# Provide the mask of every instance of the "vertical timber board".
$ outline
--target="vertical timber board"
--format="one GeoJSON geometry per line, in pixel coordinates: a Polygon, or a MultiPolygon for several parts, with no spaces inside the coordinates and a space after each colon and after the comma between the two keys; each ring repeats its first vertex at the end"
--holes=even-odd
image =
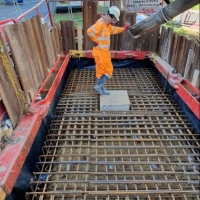
{"type": "Polygon", "coordinates": [[[193,62],[194,56],[194,50],[192,49],[190,49],[188,53],[188,55],[186,64],[183,76],[185,79],[188,79],[190,72],[193,62]]]}
{"type": "Polygon", "coordinates": [[[64,51],[70,52],[68,51],[70,50],[74,50],[76,49],[75,36],[74,25],[74,21],[70,20],[66,20],[68,21],[63,21],[59,22],[61,23],[61,32],[63,44],[64,51]]]}
{"type": "Polygon", "coordinates": [[[163,46],[163,40],[165,32],[166,31],[164,27],[162,25],[161,28],[161,33],[159,43],[158,50],[158,54],[162,59],[162,54],[163,48],[164,44],[163,46]]]}
{"type": "MultiPolygon", "coordinates": [[[[124,50],[125,38],[124,39],[125,34],[125,30],[124,32],[120,33],[117,38],[118,38],[117,46],[117,50],[124,50]]],[[[117,26],[122,27],[123,27],[125,23],[125,19],[126,13],[125,11],[121,11],[120,14],[120,19],[117,26]]],[[[112,38],[114,36],[115,38],[115,35],[111,35],[112,38]]],[[[115,24],[111,24],[114,26],[115,26],[115,24]]]]}
{"type": "Polygon", "coordinates": [[[83,39],[82,30],[82,26],[78,25],[77,27],[77,31],[78,45],[78,50],[81,51],[83,50],[83,39]]]}
{"type": "Polygon", "coordinates": [[[179,71],[177,72],[181,72],[183,67],[185,67],[181,65],[181,61],[183,58],[183,52],[185,47],[186,39],[184,36],[179,36],[178,38],[176,51],[175,54],[176,54],[176,58],[174,62],[174,64],[175,68],[179,71]]]}
{"type": "Polygon", "coordinates": [[[140,37],[134,38],[133,43],[133,50],[140,50],[138,51],[143,50],[148,50],[149,42],[149,33],[150,35],[151,31],[155,31],[153,30],[149,30],[149,31],[142,33],[140,33],[142,34],[138,36],[140,37]]]}
{"type": "MultiPolygon", "coordinates": [[[[110,45],[110,49],[112,50],[116,50],[114,51],[118,50],[119,44],[118,45],[119,41],[119,34],[115,34],[117,35],[113,35],[111,36],[110,45]]],[[[121,0],[111,0],[110,2],[110,6],[117,6],[121,11],[121,0]]],[[[119,21],[119,22],[117,22],[113,25],[116,26],[120,26],[120,24],[118,23],[122,20],[122,16],[120,14],[119,21]]]]}
{"type": "MultiPolygon", "coordinates": [[[[110,40],[110,50],[112,50],[117,51],[118,49],[118,36],[120,35],[117,34],[115,35],[111,35],[110,40]]],[[[115,26],[119,26],[119,22],[118,21],[115,25],[115,26]]]]}
{"type": "Polygon", "coordinates": [[[33,56],[34,54],[35,63],[37,67],[38,73],[39,73],[38,76],[40,76],[40,77],[41,82],[40,85],[44,79],[44,73],[42,69],[42,61],[40,56],[38,43],[32,23],[32,19],[30,19],[26,21],[28,28],[28,32],[29,36],[28,36],[30,39],[31,40],[29,46],[33,49],[34,53],[33,56]]]}
{"type": "Polygon", "coordinates": [[[36,16],[32,19],[31,20],[32,24],[34,32],[35,32],[35,36],[37,39],[38,50],[39,50],[38,52],[40,56],[40,58],[42,62],[42,70],[44,75],[43,79],[47,76],[48,72],[47,70],[49,66],[48,56],[47,55],[46,48],[44,48],[45,46],[45,44],[42,32],[42,28],[41,21],[39,16],[36,16]]]}
{"type": "Polygon", "coordinates": [[[147,38],[148,42],[148,45],[146,50],[153,52],[157,52],[158,46],[159,37],[159,33],[160,27],[156,27],[158,28],[151,29],[149,32],[149,37],[147,38]]]}
{"type": "Polygon", "coordinates": [[[56,48],[56,55],[60,54],[61,52],[59,38],[58,31],[58,27],[56,26],[53,27],[53,31],[54,35],[53,33],[54,37],[54,40],[56,48]]]}
{"type": "Polygon", "coordinates": [[[169,62],[171,59],[172,54],[171,53],[172,49],[173,45],[172,47],[172,42],[174,34],[173,33],[173,29],[171,28],[168,29],[167,40],[165,42],[166,44],[164,48],[166,48],[164,50],[166,53],[166,60],[169,64],[169,62]]]}
{"type": "MultiPolygon", "coordinates": [[[[119,36],[120,34],[113,34],[115,35],[111,35],[110,40],[110,50],[118,51],[116,50],[118,50],[119,42],[119,36]]],[[[119,23],[121,19],[122,16],[120,14],[119,22],[117,22],[113,25],[119,27],[120,25],[120,23],[119,23]]],[[[122,34],[124,33],[120,33],[122,34]]]]}
{"type": "Polygon", "coordinates": [[[177,37],[174,48],[173,49],[173,58],[172,63],[173,65],[172,66],[179,72],[180,72],[180,68],[179,70],[177,63],[177,59],[179,55],[180,42],[179,41],[181,40],[181,36],[177,34],[176,33],[177,37]]]}
{"type": "Polygon", "coordinates": [[[52,43],[49,30],[48,31],[48,26],[45,22],[45,24],[42,24],[42,30],[44,38],[45,45],[47,52],[48,57],[50,66],[49,65],[48,71],[49,71],[51,67],[52,67],[54,63],[56,58],[55,57],[52,43]]]}
{"type": "MultiPolygon", "coordinates": [[[[124,37],[124,41],[123,48],[125,50],[134,50],[134,40],[135,38],[131,36],[131,35],[128,30],[123,33],[124,37]]],[[[136,20],[136,12],[126,12],[125,19],[125,23],[129,23],[131,25],[135,24],[136,20]]]]}
{"type": "Polygon", "coordinates": [[[58,45],[59,53],[63,52],[62,51],[61,37],[61,33],[60,29],[61,31],[60,27],[60,23],[56,23],[56,30],[57,34],[56,32],[57,37],[57,41],[58,45]]]}
{"type": "MultiPolygon", "coordinates": [[[[6,63],[3,63],[1,57],[0,58],[0,82],[0,94],[4,104],[9,117],[12,123],[13,127],[15,127],[21,118],[23,114],[23,108],[15,92],[14,87],[12,87],[12,83],[7,73],[4,64],[6,63]]],[[[8,62],[6,62],[8,67],[11,72],[12,70],[12,74],[16,75],[16,74],[13,68],[13,66],[9,55],[7,51],[7,48],[3,41],[1,34],[0,35],[0,43],[3,44],[3,48],[8,62]]],[[[17,76],[16,76],[15,85],[17,89],[21,90],[21,88],[17,78],[17,76]]]]}
{"type": "Polygon", "coordinates": [[[53,45],[55,50],[55,54],[57,58],[58,53],[57,44],[55,31],[55,27],[51,27],[52,39],[53,45]]]}
{"type": "Polygon", "coordinates": [[[176,39],[176,35],[173,31],[172,33],[172,37],[170,38],[172,38],[170,46],[169,59],[169,64],[172,65],[174,53],[175,52],[174,45],[176,39]]]}
{"type": "Polygon", "coordinates": [[[111,0],[110,2],[110,6],[117,6],[121,11],[122,7],[121,9],[122,3],[122,1],[120,0],[111,0]]]}
{"type": "Polygon", "coordinates": [[[198,43],[194,43],[195,46],[193,47],[194,53],[194,57],[192,66],[190,72],[188,76],[188,79],[191,83],[193,76],[193,75],[195,71],[196,70],[200,70],[199,61],[199,54],[200,56],[199,52],[200,54],[199,50],[199,46],[200,47],[198,43]]]}
{"type": "Polygon", "coordinates": [[[174,63],[175,65],[176,53],[177,44],[179,36],[180,35],[174,34],[174,42],[172,43],[171,56],[172,54],[171,61],[169,64],[174,68],[175,68],[175,67],[174,63]]]}
{"type": "Polygon", "coordinates": [[[187,38],[187,39],[183,53],[183,59],[179,62],[181,62],[181,66],[182,66],[180,73],[183,77],[184,74],[186,65],[189,51],[192,45],[193,41],[192,42],[191,38],[187,38]]]}
{"type": "Polygon", "coordinates": [[[53,25],[52,29],[54,40],[55,45],[56,49],[56,55],[58,55],[60,53],[59,48],[58,38],[57,29],[56,25],[54,23],[54,27],[53,25]]]}
{"type": "Polygon", "coordinates": [[[200,90],[200,70],[199,69],[195,69],[195,72],[194,70],[193,75],[191,79],[191,84],[199,90],[200,90]]]}
{"type": "Polygon", "coordinates": [[[148,32],[146,32],[140,35],[140,37],[136,38],[135,37],[136,44],[133,44],[136,46],[134,47],[135,49],[140,51],[141,50],[147,50],[147,46],[148,44],[147,43],[148,39],[147,41],[148,32]]]}
{"type": "Polygon", "coordinates": [[[32,35],[32,34],[28,31],[32,29],[31,28],[27,22],[22,22],[22,24],[24,31],[24,35],[26,36],[23,40],[24,47],[27,54],[27,56],[29,64],[29,68],[30,68],[34,83],[35,87],[35,93],[38,90],[40,85],[41,85],[42,81],[42,77],[40,73],[39,65],[38,64],[37,57],[35,55],[33,42],[32,35]]]}
{"type": "Polygon", "coordinates": [[[169,49],[170,47],[169,52],[168,58],[168,62],[171,66],[173,54],[173,50],[174,46],[173,46],[175,39],[175,35],[176,35],[173,31],[172,29],[171,37],[170,42],[171,40],[170,44],[169,49]]]}
{"type": "Polygon", "coordinates": [[[164,59],[165,60],[166,60],[167,52],[168,51],[166,51],[169,44],[168,41],[169,33],[169,29],[168,28],[164,28],[163,26],[162,36],[160,41],[161,45],[161,56],[160,57],[164,59]]]}
{"type": "Polygon", "coordinates": [[[49,40],[52,52],[52,54],[53,54],[55,59],[53,60],[56,60],[57,56],[56,51],[56,47],[55,47],[53,35],[52,28],[49,30],[50,42],[49,40]]]}
{"type": "Polygon", "coordinates": [[[35,88],[34,83],[30,69],[26,51],[25,50],[24,46],[23,42],[24,43],[23,39],[25,38],[24,32],[22,30],[22,24],[20,23],[17,24],[15,24],[5,27],[5,32],[9,42],[13,58],[17,68],[17,70],[19,74],[19,78],[24,92],[27,100],[28,100],[29,103],[34,96],[34,93],[35,95],[34,88],[35,88]]]}
{"type": "Polygon", "coordinates": [[[83,41],[84,45],[84,50],[91,50],[92,48],[92,43],[90,39],[87,34],[87,29],[94,24],[97,20],[97,8],[98,2],[97,0],[93,0],[89,1],[83,1],[83,34],[84,36],[83,41]]]}
{"type": "Polygon", "coordinates": [[[142,50],[147,50],[148,46],[148,43],[149,39],[148,41],[149,35],[149,31],[148,31],[141,36],[143,36],[142,43],[142,50]]]}

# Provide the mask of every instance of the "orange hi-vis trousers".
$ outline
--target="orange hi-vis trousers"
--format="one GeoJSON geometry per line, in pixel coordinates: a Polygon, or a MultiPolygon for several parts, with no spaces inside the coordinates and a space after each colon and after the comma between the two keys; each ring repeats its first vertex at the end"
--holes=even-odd
{"type": "Polygon", "coordinates": [[[110,52],[107,50],[101,49],[97,47],[93,47],[93,56],[95,61],[96,69],[96,78],[102,78],[100,77],[104,75],[104,74],[108,76],[109,78],[112,77],[113,71],[113,65],[112,65],[110,52]]]}

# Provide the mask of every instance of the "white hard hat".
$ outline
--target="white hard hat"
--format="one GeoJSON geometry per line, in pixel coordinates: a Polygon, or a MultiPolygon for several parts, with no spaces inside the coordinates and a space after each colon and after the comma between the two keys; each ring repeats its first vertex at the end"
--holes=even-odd
{"type": "Polygon", "coordinates": [[[108,12],[110,15],[114,15],[114,16],[117,20],[118,22],[119,20],[120,12],[119,8],[115,6],[111,6],[108,11],[108,12]]]}

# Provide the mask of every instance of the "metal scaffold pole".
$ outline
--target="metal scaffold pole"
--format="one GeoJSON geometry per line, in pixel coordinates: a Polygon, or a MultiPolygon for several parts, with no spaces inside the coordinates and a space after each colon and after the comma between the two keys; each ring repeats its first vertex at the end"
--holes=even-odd
{"type": "Polygon", "coordinates": [[[22,13],[18,3],[17,0],[13,0],[13,4],[18,15],[18,16],[22,15],[22,13]]]}

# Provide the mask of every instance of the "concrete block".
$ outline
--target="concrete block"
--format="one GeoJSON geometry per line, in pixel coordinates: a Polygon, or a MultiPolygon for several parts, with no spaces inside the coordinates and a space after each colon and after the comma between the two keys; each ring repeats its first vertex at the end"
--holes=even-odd
{"type": "Polygon", "coordinates": [[[130,103],[128,95],[127,90],[109,90],[110,94],[111,95],[100,95],[100,111],[128,111],[130,108],[130,103]]]}

